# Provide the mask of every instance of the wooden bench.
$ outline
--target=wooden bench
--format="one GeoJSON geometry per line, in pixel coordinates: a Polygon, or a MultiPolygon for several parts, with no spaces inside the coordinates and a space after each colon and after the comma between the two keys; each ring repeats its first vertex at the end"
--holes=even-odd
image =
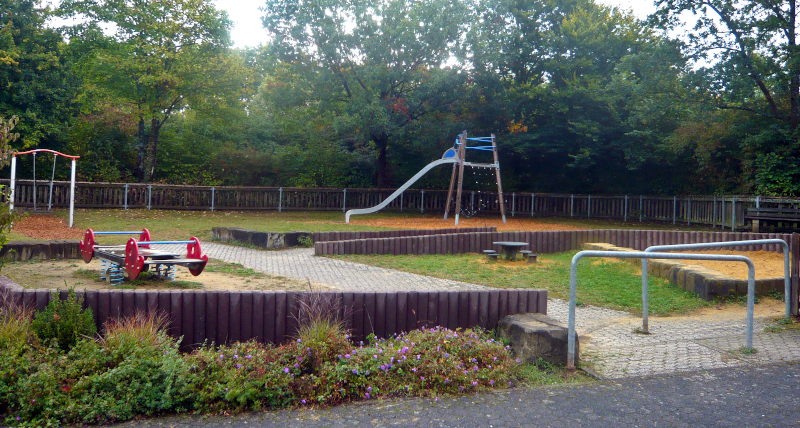
{"type": "Polygon", "coordinates": [[[775,225],[783,229],[798,229],[798,224],[800,224],[800,209],[778,208],[751,208],[746,211],[744,218],[752,222],[752,231],[759,234],[761,225],[775,225]]]}

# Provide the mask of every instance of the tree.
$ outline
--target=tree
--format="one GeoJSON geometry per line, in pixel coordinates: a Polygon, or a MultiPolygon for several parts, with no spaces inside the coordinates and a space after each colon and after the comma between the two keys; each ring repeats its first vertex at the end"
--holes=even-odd
{"type": "Polygon", "coordinates": [[[747,184],[742,190],[777,195],[791,195],[800,193],[800,166],[796,160],[800,155],[800,55],[797,31],[797,1],[749,0],[742,1],[722,0],[659,0],[657,12],[650,18],[652,22],[666,29],[680,29],[685,35],[688,55],[697,60],[698,69],[694,76],[693,86],[704,89],[702,102],[718,111],[710,113],[719,117],[718,123],[733,123],[721,136],[714,125],[707,127],[709,136],[697,131],[693,133],[697,141],[731,139],[739,142],[735,152],[728,155],[741,162],[744,172],[750,174],[738,180],[747,184]],[[678,19],[689,13],[695,17],[694,27],[688,28],[678,19]]]}
{"type": "Polygon", "coordinates": [[[376,170],[375,184],[380,187],[388,185],[389,148],[393,144],[406,144],[401,135],[407,127],[432,112],[446,110],[462,95],[461,86],[466,75],[455,69],[441,66],[458,52],[468,16],[468,8],[464,3],[445,0],[426,0],[422,1],[392,0],[371,1],[361,0],[324,0],[299,3],[293,0],[268,0],[263,21],[267,30],[274,38],[278,58],[305,76],[311,88],[296,88],[312,97],[303,99],[301,103],[317,103],[321,113],[337,117],[333,125],[342,140],[370,147],[374,150],[376,170]]]}
{"type": "Polygon", "coordinates": [[[76,95],[80,82],[72,72],[69,60],[65,52],[61,34],[44,26],[50,10],[37,7],[38,2],[34,0],[0,0],[0,116],[19,116],[18,130],[22,133],[21,143],[25,147],[38,145],[48,148],[55,148],[64,142],[61,138],[77,110],[76,95]]]}
{"type": "Polygon", "coordinates": [[[88,81],[87,90],[116,100],[133,104],[137,119],[136,164],[134,175],[139,182],[150,182],[156,173],[160,131],[172,115],[199,102],[208,103],[232,94],[239,96],[238,90],[242,85],[241,75],[244,71],[240,55],[232,55],[228,48],[230,22],[224,12],[217,10],[209,0],[64,0],[61,5],[62,15],[83,14],[89,21],[72,29],[77,50],[83,55],[83,67],[88,81]],[[113,24],[114,34],[106,38],[100,29],[100,24],[113,24]]]}

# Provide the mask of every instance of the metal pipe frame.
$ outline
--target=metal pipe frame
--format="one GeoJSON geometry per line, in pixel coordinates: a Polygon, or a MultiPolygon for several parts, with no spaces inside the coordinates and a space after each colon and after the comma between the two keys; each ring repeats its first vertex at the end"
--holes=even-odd
{"type": "Polygon", "coordinates": [[[577,289],[577,262],[584,257],[634,258],[647,259],[700,260],[735,261],[745,262],[748,267],[747,327],[746,338],[746,349],[752,349],[753,320],[755,282],[755,268],[753,262],[748,258],[744,256],[713,255],[705,254],[684,254],[649,252],[582,251],[572,258],[570,269],[570,286],[568,348],[567,370],[575,370],[575,320],[577,289]]]}
{"type": "MultiPolygon", "coordinates": [[[[791,316],[791,292],[790,261],[789,256],[790,252],[790,248],[787,242],[781,239],[760,239],[758,240],[730,241],[723,242],[665,245],[651,246],[645,249],[644,252],[666,252],[675,251],[694,250],[706,248],[731,247],[750,245],[780,244],[783,248],[784,262],[785,306],[785,315],[787,318],[791,316]]],[[[647,259],[642,259],[642,275],[643,321],[642,329],[644,333],[649,333],[649,319],[648,309],[649,305],[648,296],[649,287],[648,266],[647,259]]]]}

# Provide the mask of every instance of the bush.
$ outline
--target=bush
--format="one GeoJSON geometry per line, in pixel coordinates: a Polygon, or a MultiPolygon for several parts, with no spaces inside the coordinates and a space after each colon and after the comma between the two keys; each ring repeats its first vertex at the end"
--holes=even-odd
{"type": "Polygon", "coordinates": [[[59,348],[63,351],[67,351],[75,345],[79,337],[85,336],[90,337],[96,333],[96,327],[94,322],[93,313],[90,308],[83,310],[81,308],[83,300],[78,298],[73,289],[70,289],[66,300],[59,299],[59,289],[53,292],[49,303],[45,310],[38,314],[32,323],[32,329],[43,343],[49,344],[55,339],[59,348]]]}

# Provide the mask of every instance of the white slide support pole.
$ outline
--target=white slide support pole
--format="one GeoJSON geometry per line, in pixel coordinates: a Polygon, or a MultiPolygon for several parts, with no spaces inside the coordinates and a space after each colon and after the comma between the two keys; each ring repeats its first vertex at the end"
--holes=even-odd
{"type": "Polygon", "coordinates": [[[9,204],[9,211],[13,211],[14,207],[15,197],[15,185],[16,163],[16,156],[12,156],[11,163],[10,183],[9,204]]]}
{"type": "Polygon", "coordinates": [[[72,158],[71,167],[71,172],[70,195],[70,206],[69,223],[69,227],[72,228],[74,223],[74,211],[75,191],[76,169],[76,160],[72,158]]]}

